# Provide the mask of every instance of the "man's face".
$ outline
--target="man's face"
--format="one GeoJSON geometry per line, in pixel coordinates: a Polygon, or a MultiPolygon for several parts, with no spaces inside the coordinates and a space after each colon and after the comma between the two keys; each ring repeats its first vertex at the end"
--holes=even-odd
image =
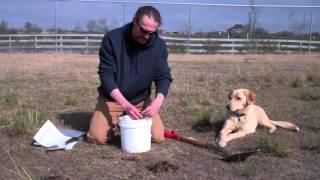
{"type": "Polygon", "coordinates": [[[159,26],[159,23],[154,20],[152,16],[150,17],[149,17],[146,15],[145,14],[139,22],[138,19],[134,18],[133,20],[133,24],[132,35],[134,40],[140,44],[144,44],[147,43],[150,38],[151,35],[156,32],[159,26]]]}

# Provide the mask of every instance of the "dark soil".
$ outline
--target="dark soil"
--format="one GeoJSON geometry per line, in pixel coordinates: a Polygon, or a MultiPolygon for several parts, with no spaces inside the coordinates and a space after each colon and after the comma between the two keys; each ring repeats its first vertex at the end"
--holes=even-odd
{"type": "MultiPolygon", "coordinates": [[[[169,139],[160,144],[152,144],[152,149],[147,153],[132,154],[122,151],[119,138],[106,145],[96,145],[82,140],[70,151],[61,150],[48,152],[44,148],[31,146],[32,138],[36,131],[19,136],[14,135],[9,126],[0,126],[0,179],[43,179],[47,180],[70,179],[195,179],[318,179],[320,175],[320,115],[319,111],[320,103],[319,98],[309,99],[305,96],[319,97],[320,88],[317,80],[307,81],[308,75],[313,74],[316,78],[320,66],[319,55],[226,55],[198,56],[170,55],[170,64],[174,80],[171,87],[170,92],[160,113],[167,129],[175,131],[182,135],[191,136],[213,144],[223,123],[227,95],[232,89],[241,88],[249,88],[257,94],[256,103],[264,108],[272,120],[285,120],[296,123],[302,131],[296,132],[278,128],[274,134],[269,135],[266,128],[258,128],[256,133],[231,142],[227,146],[227,151],[236,152],[245,149],[257,147],[258,142],[261,137],[270,137],[275,141],[287,147],[287,157],[279,157],[267,152],[259,152],[249,156],[246,160],[227,162],[222,160],[220,154],[189,144],[169,139]],[[298,77],[303,79],[301,86],[292,86],[298,77]]],[[[4,100],[0,100],[0,110],[3,117],[9,116],[26,104],[43,107],[46,114],[46,119],[50,119],[59,127],[71,128],[86,131],[89,125],[92,111],[96,102],[98,80],[97,73],[98,56],[94,56],[71,54],[0,54],[1,63],[0,70],[0,98],[4,99],[9,92],[15,92],[19,98],[17,104],[9,105],[4,100]]]]}

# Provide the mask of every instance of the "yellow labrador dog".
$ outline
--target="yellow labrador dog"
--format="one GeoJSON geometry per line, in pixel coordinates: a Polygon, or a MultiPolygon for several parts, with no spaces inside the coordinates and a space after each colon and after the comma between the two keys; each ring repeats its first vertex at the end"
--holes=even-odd
{"type": "Polygon", "coordinates": [[[298,127],[292,123],[283,121],[274,121],[269,119],[264,110],[260,107],[254,104],[255,97],[255,93],[247,89],[238,89],[231,92],[228,96],[229,101],[227,105],[228,113],[228,119],[226,120],[222,129],[220,132],[220,136],[218,140],[218,144],[222,147],[225,147],[229,141],[242,137],[246,136],[247,134],[254,133],[258,124],[269,128],[269,133],[273,133],[276,129],[276,125],[285,128],[294,130],[299,131],[298,127]]]}

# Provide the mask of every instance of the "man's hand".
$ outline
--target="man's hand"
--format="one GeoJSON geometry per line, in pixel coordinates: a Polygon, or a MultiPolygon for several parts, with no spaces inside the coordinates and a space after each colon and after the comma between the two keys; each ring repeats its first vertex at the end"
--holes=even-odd
{"type": "Polygon", "coordinates": [[[119,103],[124,109],[127,115],[128,115],[133,119],[142,119],[143,117],[143,116],[137,108],[128,101],[125,98],[122,94],[119,89],[115,89],[110,93],[111,97],[119,103]]]}
{"type": "Polygon", "coordinates": [[[141,112],[141,114],[145,117],[151,117],[160,111],[160,108],[162,104],[164,99],[164,95],[160,93],[158,93],[156,97],[148,107],[141,112]]]}
{"type": "Polygon", "coordinates": [[[129,103],[128,104],[124,106],[124,109],[127,115],[128,115],[133,119],[142,119],[143,117],[143,116],[137,108],[133,105],[129,103]]]}

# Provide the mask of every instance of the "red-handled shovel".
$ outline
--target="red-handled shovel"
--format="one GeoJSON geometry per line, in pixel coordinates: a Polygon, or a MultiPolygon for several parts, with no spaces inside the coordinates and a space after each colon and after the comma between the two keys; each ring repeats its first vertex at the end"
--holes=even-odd
{"type": "Polygon", "coordinates": [[[248,149],[244,151],[240,151],[235,153],[231,153],[225,149],[221,147],[211,144],[208,143],[195,138],[191,137],[182,136],[173,131],[165,131],[164,134],[165,138],[169,138],[174,139],[179,141],[188,143],[196,146],[201,147],[219,154],[222,156],[221,160],[228,161],[228,162],[235,161],[243,161],[247,159],[247,157],[260,151],[258,148],[250,149],[248,149]]]}

